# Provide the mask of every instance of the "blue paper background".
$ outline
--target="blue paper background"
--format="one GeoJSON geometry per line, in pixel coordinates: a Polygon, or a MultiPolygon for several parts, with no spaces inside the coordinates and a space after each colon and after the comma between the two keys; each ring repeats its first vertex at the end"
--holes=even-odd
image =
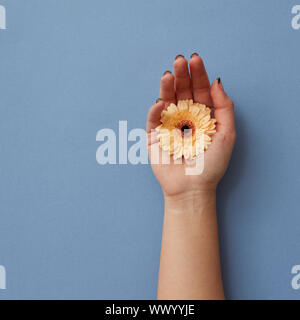
{"type": "Polygon", "coordinates": [[[100,166],[94,157],[99,144],[95,139],[97,131],[103,128],[118,130],[118,120],[128,120],[128,129],[144,127],[148,108],[158,96],[160,75],[167,69],[171,69],[174,57],[179,53],[188,56],[195,51],[203,57],[211,80],[221,75],[224,86],[236,103],[238,138],[230,167],[218,190],[218,207],[223,274],[227,298],[240,299],[300,299],[300,292],[291,288],[291,267],[300,263],[299,167],[300,111],[299,99],[300,69],[300,32],[291,28],[291,7],[298,2],[275,0],[262,1],[214,0],[161,1],[33,0],[0,0],[7,10],[7,30],[0,30],[0,264],[5,266],[7,273],[7,290],[0,290],[0,299],[74,299],[155,299],[163,213],[163,200],[159,186],[148,165],[128,165],[100,166]]]}

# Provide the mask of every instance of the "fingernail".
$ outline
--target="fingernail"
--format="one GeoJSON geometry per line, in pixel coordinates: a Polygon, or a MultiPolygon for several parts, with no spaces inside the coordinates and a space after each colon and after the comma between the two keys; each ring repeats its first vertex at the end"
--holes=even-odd
{"type": "Polygon", "coordinates": [[[198,53],[194,52],[190,57],[191,58],[194,56],[199,56],[198,53]]]}
{"type": "Polygon", "coordinates": [[[156,103],[158,103],[159,101],[163,101],[161,100],[163,99],[159,98],[156,100],[156,103]]]}
{"type": "Polygon", "coordinates": [[[224,92],[224,88],[220,78],[219,76],[216,80],[217,80],[219,88],[221,88],[224,92]]]}
{"type": "Polygon", "coordinates": [[[168,73],[172,74],[171,73],[171,71],[167,70],[163,73],[163,76],[167,74],[168,73]]]}
{"type": "Polygon", "coordinates": [[[180,57],[185,58],[184,55],[180,54],[178,54],[175,58],[175,60],[180,57]]]}

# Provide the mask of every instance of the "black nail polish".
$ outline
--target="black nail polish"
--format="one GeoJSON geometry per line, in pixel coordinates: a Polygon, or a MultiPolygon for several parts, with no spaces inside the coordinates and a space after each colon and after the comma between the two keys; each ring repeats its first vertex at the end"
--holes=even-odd
{"type": "Polygon", "coordinates": [[[175,60],[180,57],[185,58],[184,55],[180,54],[178,54],[175,58],[175,60]]]}
{"type": "Polygon", "coordinates": [[[167,70],[163,73],[163,76],[168,73],[170,73],[171,75],[171,71],[167,70]]]}
{"type": "Polygon", "coordinates": [[[199,56],[198,53],[194,52],[190,57],[191,58],[196,55],[197,56],[199,56]]]}
{"type": "Polygon", "coordinates": [[[218,83],[218,85],[221,81],[220,77],[217,78],[218,83]]]}
{"type": "Polygon", "coordinates": [[[156,100],[156,103],[158,103],[159,101],[163,101],[161,100],[163,99],[159,98],[156,100]]]}

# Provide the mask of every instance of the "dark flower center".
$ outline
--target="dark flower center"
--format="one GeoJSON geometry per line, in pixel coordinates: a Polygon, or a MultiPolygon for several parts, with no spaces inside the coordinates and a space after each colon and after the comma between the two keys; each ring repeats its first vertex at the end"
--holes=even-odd
{"type": "Polygon", "coordinates": [[[188,134],[194,134],[195,130],[195,128],[194,123],[190,120],[181,120],[177,125],[176,127],[182,132],[182,137],[185,133],[188,134]]]}
{"type": "Polygon", "coordinates": [[[190,127],[187,125],[185,125],[181,127],[181,131],[184,132],[186,130],[190,130],[190,127]]]}

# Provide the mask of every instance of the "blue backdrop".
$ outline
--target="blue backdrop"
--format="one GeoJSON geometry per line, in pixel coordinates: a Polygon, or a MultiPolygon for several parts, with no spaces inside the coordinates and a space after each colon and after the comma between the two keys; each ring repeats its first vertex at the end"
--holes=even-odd
{"type": "Polygon", "coordinates": [[[299,167],[300,111],[299,101],[300,69],[300,30],[293,30],[291,8],[300,2],[275,0],[262,1],[214,0],[163,1],[31,0],[0,0],[7,10],[7,30],[0,30],[0,265],[5,266],[7,274],[7,290],[0,290],[0,299],[62,298],[105,299],[155,299],[163,215],[163,197],[149,165],[121,165],[99,166],[95,156],[99,144],[96,140],[96,132],[105,127],[118,131],[118,120],[128,120],[128,129],[144,127],[148,108],[158,96],[160,76],[167,69],[171,69],[174,57],[179,53],[187,56],[196,51],[203,57],[211,80],[221,76],[225,88],[236,103],[238,137],[230,167],[218,190],[218,207],[223,275],[227,298],[244,299],[300,298],[300,291],[291,287],[291,267],[300,263],[299,167]]]}

